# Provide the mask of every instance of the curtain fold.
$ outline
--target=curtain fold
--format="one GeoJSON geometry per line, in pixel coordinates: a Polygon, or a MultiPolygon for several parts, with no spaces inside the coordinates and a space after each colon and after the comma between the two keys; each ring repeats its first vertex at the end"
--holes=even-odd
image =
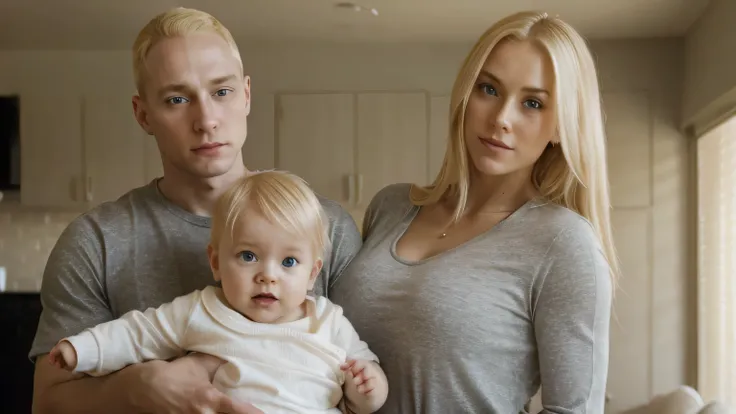
{"type": "Polygon", "coordinates": [[[698,139],[698,343],[698,387],[705,400],[720,400],[736,406],[736,117],[732,119],[698,139]]]}

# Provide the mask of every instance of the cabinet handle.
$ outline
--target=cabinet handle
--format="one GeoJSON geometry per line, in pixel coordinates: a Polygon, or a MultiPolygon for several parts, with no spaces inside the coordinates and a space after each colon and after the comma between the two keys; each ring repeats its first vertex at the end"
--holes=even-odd
{"type": "Polygon", "coordinates": [[[357,191],[356,204],[359,204],[358,205],[362,202],[363,188],[363,176],[362,174],[358,174],[356,175],[357,181],[357,191]]]}
{"type": "Polygon", "coordinates": [[[86,194],[86,201],[92,201],[93,197],[93,190],[92,177],[87,177],[86,194]]]}

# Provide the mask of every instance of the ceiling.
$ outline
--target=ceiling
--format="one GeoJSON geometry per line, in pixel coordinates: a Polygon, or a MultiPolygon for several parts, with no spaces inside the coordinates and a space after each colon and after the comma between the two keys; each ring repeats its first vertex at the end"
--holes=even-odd
{"type": "Polygon", "coordinates": [[[228,26],[239,42],[268,39],[278,41],[291,40],[385,42],[470,42],[500,17],[523,9],[543,9],[551,14],[558,14],[590,38],[666,37],[683,35],[691,24],[702,14],[709,0],[440,0],[355,0],[358,4],[378,10],[378,16],[334,7],[339,0],[28,0],[0,0],[0,49],[128,49],[138,31],[154,14],[175,6],[195,7],[210,12],[228,26]]]}

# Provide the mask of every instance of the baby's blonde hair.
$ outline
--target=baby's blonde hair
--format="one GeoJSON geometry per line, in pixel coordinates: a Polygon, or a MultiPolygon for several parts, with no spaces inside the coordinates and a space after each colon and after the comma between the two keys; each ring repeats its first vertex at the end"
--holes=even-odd
{"type": "Polygon", "coordinates": [[[258,211],[268,220],[281,227],[289,233],[309,240],[316,256],[321,257],[330,245],[328,230],[328,221],[318,198],[305,181],[296,175],[284,171],[270,170],[269,171],[251,172],[237,181],[218,199],[212,216],[211,243],[216,250],[225,231],[232,237],[234,229],[240,219],[248,217],[249,212],[258,211]]]}
{"type": "Polygon", "coordinates": [[[217,34],[228,44],[234,56],[240,64],[241,75],[243,70],[241,55],[234,39],[228,29],[216,18],[205,12],[190,8],[176,7],[160,14],[151,19],[139,33],[132,47],[133,71],[134,81],[139,94],[143,94],[143,74],[145,70],[145,59],[151,48],[162,39],[189,35],[200,32],[208,32],[217,34]]]}
{"type": "Polygon", "coordinates": [[[458,220],[465,212],[470,182],[470,165],[464,139],[464,123],[467,104],[480,71],[494,47],[500,42],[508,39],[532,41],[541,46],[550,58],[555,80],[554,91],[556,102],[558,145],[547,147],[534,166],[531,179],[538,190],[550,200],[577,212],[591,223],[599,239],[611,270],[611,277],[615,283],[620,271],[611,225],[610,212],[611,208],[606,149],[606,138],[597,73],[594,60],[585,41],[575,29],[562,20],[542,12],[520,12],[501,19],[481,35],[463,63],[453,86],[449,111],[449,128],[447,146],[442,168],[432,184],[428,186],[417,185],[412,188],[411,199],[415,205],[433,204],[448,194],[457,201],[453,220],[458,220]]]}

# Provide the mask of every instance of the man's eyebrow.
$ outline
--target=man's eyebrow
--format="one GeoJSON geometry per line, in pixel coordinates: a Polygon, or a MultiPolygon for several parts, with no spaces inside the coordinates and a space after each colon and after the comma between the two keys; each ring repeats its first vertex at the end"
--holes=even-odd
{"type": "MultiPolygon", "coordinates": [[[[182,83],[172,83],[168,84],[161,88],[159,94],[162,95],[173,92],[184,92],[188,90],[188,86],[182,83]]],[[[234,81],[237,79],[236,75],[231,74],[217,77],[210,80],[209,83],[212,86],[219,85],[230,82],[234,81]]]]}
{"type": "MultiPolygon", "coordinates": [[[[532,87],[525,87],[521,89],[525,91],[525,92],[543,94],[549,96],[550,92],[542,88],[532,87]]],[[[493,82],[499,84],[503,83],[494,75],[488,71],[483,68],[480,73],[481,76],[484,76],[493,82]]]]}
{"type": "Polygon", "coordinates": [[[218,85],[234,81],[237,79],[236,75],[232,74],[221,76],[212,79],[209,83],[211,84],[209,85],[218,85]]]}

